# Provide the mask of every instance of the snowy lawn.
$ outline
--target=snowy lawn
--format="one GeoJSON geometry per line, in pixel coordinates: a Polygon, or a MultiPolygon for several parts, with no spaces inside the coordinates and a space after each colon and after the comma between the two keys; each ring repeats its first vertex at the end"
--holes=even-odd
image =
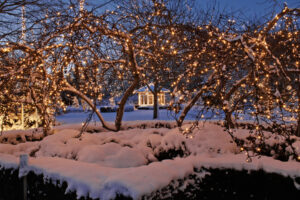
{"type": "MultiPolygon", "coordinates": [[[[68,185],[68,191],[76,191],[78,196],[88,196],[92,198],[109,199],[114,198],[118,193],[137,199],[141,197],[166,186],[173,180],[182,179],[192,173],[195,168],[221,168],[255,170],[262,169],[267,172],[273,172],[294,178],[300,175],[300,163],[295,161],[281,162],[269,157],[254,158],[251,163],[245,162],[246,157],[232,141],[229,135],[219,126],[212,123],[206,123],[194,131],[193,138],[187,138],[178,132],[174,122],[158,121],[142,121],[138,122],[124,122],[125,130],[116,133],[106,131],[99,127],[91,124],[83,135],[78,137],[82,124],[65,124],[54,128],[54,133],[40,141],[26,142],[22,143],[22,138],[33,136],[32,130],[22,131],[12,131],[4,133],[0,138],[7,137],[6,144],[0,144],[0,166],[7,168],[17,168],[20,154],[30,154],[28,169],[53,180],[67,181],[68,185]]],[[[295,147],[300,152],[300,138],[299,137],[295,147]]],[[[247,134],[248,130],[239,130],[237,134],[247,134]]],[[[206,176],[205,172],[199,176],[206,176]]],[[[295,185],[300,188],[295,181],[295,185]]]]}
{"type": "MultiPolygon", "coordinates": [[[[56,116],[56,120],[61,123],[63,124],[78,123],[84,122],[87,117],[88,117],[90,112],[76,112],[72,111],[74,112],[68,112],[68,113],[56,116]]],[[[136,110],[132,112],[124,112],[123,120],[126,121],[148,120],[152,120],[153,118],[153,110],[136,110]]],[[[161,120],[165,120],[169,121],[174,120],[169,111],[165,109],[161,109],[160,111],[159,109],[159,114],[158,119],[161,120]]],[[[114,121],[116,116],[116,112],[109,112],[105,113],[101,113],[106,121],[114,121]]],[[[196,115],[199,113],[195,110],[190,113],[187,115],[186,120],[194,120],[196,115]]],[[[99,120],[95,114],[94,114],[91,122],[95,123],[99,121],[99,120]]],[[[214,119],[215,119],[219,118],[216,115],[214,119]]]]}

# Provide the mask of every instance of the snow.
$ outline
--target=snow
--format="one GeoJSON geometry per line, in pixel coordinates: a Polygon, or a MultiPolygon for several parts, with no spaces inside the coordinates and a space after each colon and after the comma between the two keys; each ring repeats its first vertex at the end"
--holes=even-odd
{"type": "MultiPolygon", "coordinates": [[[[58,123],[63,124],[72,124],[85,122],[89,115],[89,112],[80,112],[80,110],[75,109],[65,114],[56,116],[56,119],[58,123]]],[[[133,121],[137,122],[144,121],[153,121],[153,110],[136,110],[132,112],[124,112],[123,121],[124,122],[133,121]]],[[[173,121],[174,121],[174,117],[172,116],[170,111],[166,109],[161,109],[159,110],[158,119],[156,120],[173,121]]],[[[109,122],[115,122],[116,112],[104,112],[102,113],[101,113],[104,119],[109,122]]],[[[198,106],[194,106],[195,108],[188,113],[185,119],[186,120],[195,120],[197,115],[199,112],[199,108],[196,107],[198,106]]],[[[92,119],[91,122],[93,124],[98,124],[99,120],[95,114],[94,114],[92,119]]],[[[222,117],[216,116],[212,119],[219,119],[222,117]]],[[[206,114],[209,115],[210,113],[206,114]]]]}
{"type": "Polygon", "coordinates": [[[0,170],[1,168],[10,169],[17,169],[19,167],[18,162],[18,158],[10,155],[8,154],[4,154],[0,153],[0,170]]]}
{"type": "Polygon", "coordinates": [[[108,143],[100,146],[98,145],[90,145],[83,148],[78,154],[78,160],[80,161],[93,163],[97,163],[103,166],[113,167],[117,168],[121,168],[134,167],[143,165],[147,164],[147,160],[141,152],[136,149],[132,149],[128,147],[121,148],[123,147],[118,144],[114,143],[108,143]],[[91,154],[91,152],[99,152],[95,155],[91,154]]]}
{"type": "MultiPolygon", "coordinates": [[[[187,138],[180,134],[178,128],[174,128],[175,121],[139,121],[137,122],[124,122],[125,129],[116,133],[107,131],[93,124],[89,126],[87,130],[96,130],[96,132],[85,132],[80,138],[78,135],[82,124],[67,124],[54,127],[54,133],[39,141],[20,143],[14,145],[10,144],[0,144],[0,166],[6,168],[17,168],[19,164],[19,156],[25,154],[30,155],[26,169],[33,171],[37,174],[43,174],[46,180],[50,179],[68,183],[67,191],[76,191],[78,197],[89,195],[91,198],[112,199],[119,193],[137,199],[144,195],[160,189],[167,185],[173,180],[182,179],[193,172],[193,168],[230,168],[240,170],[254,170],[263,169],[264,171],[277,173],[294,178],[300,176],[300,163],[295,161],[282,162],[269,157],[253,158],[251,163],[245,162],[246,157],[232,141],[229,135],[219,126],[213,123],[200,124],[192,133],[193,138],[187,138]],[[157,156],[160,152],[166,151],[170,149],[182,149],[189,153],[183,157],[158,161],[157,156]],[[170,128],[152,128],[158,123],[168,123],[170,128]]],[[[8,134],[23,137],[30,134],[30,130],[4,133],[4,136],[8,134]]],[[[238,130],[235,134],[242,137],[248,130],[238,130]]],[[[300,149],[300,139],[296,137],[295,148],[300,149]]],[[[204,172],[198,176],[205,176],[208,172],[204,172]]],[[[274,138],[270,138],[270,142],[276,142],[274,138]]],[[[185,124],[183,128],[189,125],[185,124]]]]}
{"type": "MultiPolygon", "coordinates": [[[[59,122],[64,123],[62,124],[79,123],[84,122],[87,117],[88,117],[89,113],[90,112],[71,112],[66,114],[57,116],[56,119],[59,122]]],[[[153,118],[153,110],[136,110],[133,112],[124,112],[124,116],[123,117],[124,121],[152,120],[153,118]]],[[[164,120],[175,120],[170,115],[167,110],[159,110],[159,118],[157,119],[164,120]]],[[[107,113],[102,113],[103,116],[106,121],[110,121],[112,122],[114,121],[116,116],[116,112],[109,112],[107,113]]],[[[97,117],[94,114],[92,122],[99,121],[97,117]]]]}
{"type": "Polygon", "coordinates": [[[22,154],[21,156],[20,154],[19,170],[19,178],[26,176],[30,171],[30,170],[28,166],[28,155],[26,154],[22,154]]]}

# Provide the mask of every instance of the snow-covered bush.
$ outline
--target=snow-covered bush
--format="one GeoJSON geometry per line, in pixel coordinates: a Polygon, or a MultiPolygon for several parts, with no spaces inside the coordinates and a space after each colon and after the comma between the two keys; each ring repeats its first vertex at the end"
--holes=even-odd
{"type": "MultiPolygon", "coordinates": [[[[113,193],[116,191],[105,191],[98,196],[103,196],[105,200],[110,196],[110,200],[142,199],[140,200],[155,199],[159,200],[168,199],[188,199],[192,200],[203,199],[219,199],[223,200],[232,199],[282,199],[287,198],[293,200],[299,199],[300,189],[296,187],[300,185],[300,177],[287,177],[277,173],[272,173],[262,170],[242,170],[223,167],[224,168],[203,167],[199,168],[195,167],[191,173],[187,173],[183,178],[176,179],[172,179],[169,183],[147,193],[141,194],[139,198],[121,193],[113,193]]],[[[99,200],[99,198],[94,198],[88,193],[83,196],[78,196],[76,190],[69,190],[70,183],[37,173],[31,170],[27,176],[28,198],[32,200],[51,200],[55,199],[74,200],[99,200]]],[[[3,168],[0,164],[0,199],[10,200],[11,199],[22,199],[23,189],[21,180],[18,176],[18,169],[8,168],[3,168]]],[[[144,175],[149,177],[149,174],[144,175]]]]}
{"type": "Polygon", "coordinates": [[[226,168],[219,169],[209,168],[201,168],[199,169],[195,168],[193,173],[190,174],[182,179],[173,180],[166,186],[160,189],[142,197],[143,200],[150,199],[160,200],[164,199],[219,199],[223,200],[232,199],[282,199],[287,198],[296,200],[300,192],[295,185],[300,184],[300,178],[294,179],[282,176],[275,173],[269,173],[262,170],[254,171],[226,169],[226,168]]]}
{"type": "Polygon", "coordinates": [[[249,123],[244,123],[239,127],[245,127],[243,128],[250,131],[242,136],[238,131],[230,130],[226,130],[231,136],[234,142],[239,146],[241,151],[245,151],[248,157],[248,161],[251,161],[251,157],[256,156],[262,156],[260,155],[270,156],[276,159],[283,161],[287,161],[291,159],[298,161],[300,161],[300,150],[298,146],[300,143],[300,137],[294,136],[293,132],[294,128],[290,126],[285,126],[275,123],[272,124],[272,126],[259,126],[259,131],[253,124],[249,123]]]}
{"type": "MultiPolygon", "coordinates": [[[[121,195],[135,199],[164,198],[170,197],[174,198],[186,196],[192,199],[198,199],[203,195],[211,198],[218,194],[231,198],[234,192],[241,198],[252,194],[259,199],[271,194],[262,192],[266,188],[254,187],[257,182],[266,184],[272,188],[283,187],[281,183],[285,182],[285,189],[293,194],[299,191],[295,189],[298,183],[296,178],[299,174],[299,164],[291,160],[287,162],[282,162],[269,157],[253,158],[253,162],[245,163],[246,156],[240,150],[223,127],[212,123],[199,123],[188,138],[181,134],[175,122],[160,121],[143,122],[143,127],[140,122],[129,122],[123,126],[129,128],[118,132],[108,131],[100,127],[97,131],[85,132],[79,136],[81,124],[66,125],[54,127],[54,133],[45,137],[40,141],[14,143],[18,137],[24,138],[30,134],[29,130],[7,133],[2,136],[11,137],[10,141],[14,144],[0,144],[0,164],[6,169],[12,166],[18,166],[20,155],[26,154],[30,155],[28,168],[32,171],[28,177],[31,191],[41,190],[41,194],[31,193],[33,199],[38,198],[52,190],[50,196],[54,198],[54,191],[59,196],[66,195],[66,199],[80,198],[85,199],[113,199],[121,195]],[[250,190],[241,190],[248,185],[241,187],[241,181],[261,192],[262,196],[250,190]],[[280,184],[264,181],[262,180],[280,180],[280,184]],[[263,168],[265,172],[255,171],[263,168]],[[268,173],[276,173],[281,176],[272,175],[268,173]],[[281,175],[289,176],[285,178],[281,175]]],[[[249,131],[245,129],[240,129],[234,133],[245,141],[249,131]]],[[[276,140],[270,137],[267,143],[271,146],[275,144],[276,140]]],[[[293,142],[295,148],[299,149],[300,141],[293,142]]],[[[94,130],[98,127],[92,125],[86,130],[94,130]]],[[[6,176],[5,181],[9,181],[6,176]]]]}

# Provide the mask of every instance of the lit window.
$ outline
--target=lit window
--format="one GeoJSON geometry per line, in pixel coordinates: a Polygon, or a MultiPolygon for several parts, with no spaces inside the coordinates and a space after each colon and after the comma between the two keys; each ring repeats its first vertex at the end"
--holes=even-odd
{"type": "Polygon", "coordinates": [[[145,94],[141,94],[141,104],[143,105],[147,104],[147,95],[145,94]]]}
{"type": "Polygon", "coordinates": [[[158,95],[158,101],[160,105],[164,105],[165,103],[165,98],[164,93],[162,93],[158,95]]]}
{"type": "Polygon", "coordinates": [[[149,105],[153,105],[153,95],[149,95],[149,105]]]}

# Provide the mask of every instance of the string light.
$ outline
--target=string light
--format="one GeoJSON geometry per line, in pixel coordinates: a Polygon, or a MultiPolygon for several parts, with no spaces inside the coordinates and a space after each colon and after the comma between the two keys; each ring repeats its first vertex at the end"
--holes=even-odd
{"type": "MultiPolygon", "coordinates": [[[[178,113],[178,105],[185,104],[191,108],[199,101],[210,109],[222,109],[225,114],[232,115],[238,110],[243,110],[260,124],[262,119],[270,121],[278,117],[284,118],[284,112],[275,113],[277,109],[282,109],[297,118],[300,110],[297,89],[299,82],[295,74],[299,68],[299,30],[293,26],[296,22],[293,13],[289,13],[290,9],[286,8],[264,26],[254,31],[247,30],[243,33],[233,30],[223,30],[212,25],[195,25],[187,23],[184,27],[172,22],[164,9],[169,9],[160,3],[155,3],[146,16],[134,14],[122,7],[99,16],[84,11],[85,0],[79,0],[79,10],[75,11],[70,7],[69,12],[79,12],[80,24],[77,17],[70,17],[68,23],[64,22],[62,12],[58,12],[52,16],[45,14],[45,36],[24,44],[8,44],[1,48],[1,53],[12,53],[20,51],[22,55],[16,59],[17,67],[24,73],[9,79],[3,93],[13,93],[9,81],[13,85],[16,81],[27,80],[37,92],[36,103],[42,105],[43,97],[47,102],[44,110],[67,106],[61,100],[61,93],[70,84],[76,93],[91,99],[103,99],[105,95],[121,95],[128,91],[129,96],[137,85],[153,81],[160,85],[167,85],[172,91],[174,110],[178,113]],[[51,18],[54,31],[47,28],[51,18]],[[132,28],[136,24],[142,24],[138,29],[132,28]],[[114,23],[116,19],[120,19],[120,23],[114,23]],[[46,86],[41,88],[40,83],[46,86]],[[42,76],[45,80],[40,82],[42,76]]],[[[26,40],[25,6],[22,6],[22,41],[26,40]]],[[[176,115],[180,124],[187,114],[184,110],[180,115],[176,115]]],[[[253,131],[257,133],[262,131],[258,124],[253,131]]],[[[238,23],[231,18],[227,23],[232,24],[238,23]]],[[[264,136],[258,135],[255,139],[264,140],[264,136]]],[[[6,71],[14,71],[8,67],[6,71]]],[[[206,118],[203,114],[199,118],[206,118]]],[[[262,150],[255,149],[258,153],[262,150]]],[[[230,121],[231,117],[225,119],[230,121]]]]}

